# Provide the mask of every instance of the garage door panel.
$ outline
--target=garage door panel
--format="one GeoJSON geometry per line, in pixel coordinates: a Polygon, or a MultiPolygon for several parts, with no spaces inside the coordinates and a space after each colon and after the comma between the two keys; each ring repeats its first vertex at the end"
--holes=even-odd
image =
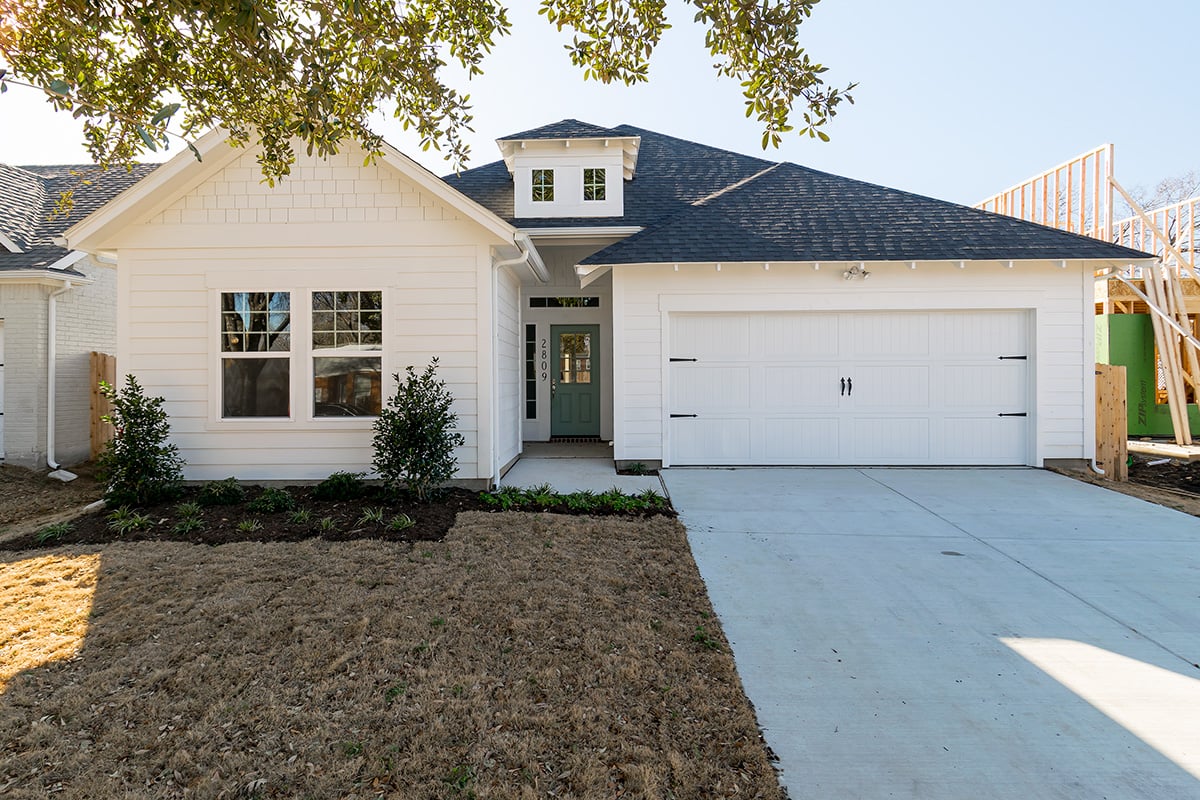
{"type": "Polygon", "coordinates": [[[725,366],[689,365],[675,370],[671,384],[671,413],[696,413],[700,411],[743,410],[750,408],[752,384],[750,366],[725,366]]]}
{"type": "Polygon", "coordinates": [[[839,340],[839,317],[835,314],[809,313],[803,314],[763,314],[762,343],[760,353],[763,359],[770,361],[822,360],[836,360],[840,349],[839,340]]]}
{"type": "Polygon", "coordinates": [[[672,450],[676,455],[676,463],[687,464],[741,465],[754,463],[751,454],[751,419],[747,418],[671,419],[672,450]]]}
{"type": "Polygon", "coordinates": [[[840,420],[835,416],[802,419],[773,417],[765,417],[764,424],[770,435],[764,437],[763,464],[820,464],[837,463],[840,459],[840,420]]]}
{"type": "Polygon", "coordinates": [[[931,436],[930,419],[923,417],[879,417],[853,416],[845,421],[850,430],[848,453],[855,463],[868,464],[931,464],[931,436]]]}
{"type": "Polygon", "coordinates": [[[904,409],[929,408],[931,401],[930,389],[931,369],[928,365],[896,365],[863,364],[843,369],[852,379],[852,390],[847,400],[857,409],[904,409]]]}
{"type": "Polygon", "coordinates": [[[701,361],[743,359],[751,355],[750,333],[751,317],[747,315],[680,315],[673,319],[671,327],[671,353],[673,357],[697,358],[701,361]]]}
{"type": "Polygon", "coordinates": [[[1025,409],[1027,399],[1022,375],[1025,369],[1024,362],[994,362],[983,364],[952,364],[945,366],[942,399],[947,409],[973,408],[993,408],[997,411],[1020,411],[1025,409]]]}
{"type": "Polygon", "coordinates": [[[1026,355],[1028,346],[1024,313],[1008,311],[986,312],[973,311],[939,314],[940,334],[936,337],[937,351],[947,358],[984,356],[993,358],[1002,355],[1026,355]]]}
{"type": "Polygon", "coordinates": [[[943,423],[943,449],[941,463],[969,465],[1007,465],[1023,463],[1027,444],[1027,418],[990,416],[974,418],[946,418],[943,423]]]}
{"type": "Polygon", "coordinates": [[[846,313],[839,315],[841,336],[844,346],[841,352],[843,359],[877,359],[885,356],[890,359],[924,359],[930,355],[930,319],[928,314],[907,312],[872,312],[857,314],[846,313]]]}
{"type": "Polygon", "coordinates": [[[814,411],[836,409],[840,401],[839,389],[840,374],[837,366],[772,365],[763,368],[763,376],[760,400],[766,410],[785,409],[814,411]]]}

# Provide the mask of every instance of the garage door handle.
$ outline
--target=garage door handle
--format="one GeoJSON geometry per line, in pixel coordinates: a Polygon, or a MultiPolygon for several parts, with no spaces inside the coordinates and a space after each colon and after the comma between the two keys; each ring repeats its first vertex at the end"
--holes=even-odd
{"type": "Polygon", "coordinates": [[[671,357],[668,361],[673,363],[677,362],[697,362],[698,359],[694,358],[685,358],[671,357]]]}
{"type": "Polygon", "coordinates": [[[999,413],[998,416],[1001,417],[1026,417],[1028,413],[1024,412],[1020,412],[1018,413],[999,413]]]}
{"type": "Polygon", "coordinates": [[[1013,356],[999,356],[998,359],[1001,360],[1027,360],[1028,356],[1024,355],[1015,355],[1013,356]]]}
{"type": "Polygon", "coordinates": [[[852,395],[853,386],[852,379],[846,379],[847,391],[847,397],[852,395]]]}
{"type": "Polygon", "coordinates": [[[841,377],[841,395],[845,397],[846,389],[846,379],[841,377]]]}
{"type": "Polygon", "coordinates": [[[679,414],[671,413],[669,418],[695,418],[699,415],[695,414],[679,414]]]}

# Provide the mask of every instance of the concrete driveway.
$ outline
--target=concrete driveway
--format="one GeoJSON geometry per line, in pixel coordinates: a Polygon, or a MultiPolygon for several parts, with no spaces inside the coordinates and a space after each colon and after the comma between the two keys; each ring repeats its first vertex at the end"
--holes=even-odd
{"type": "Polygon", "coordinates": [[[688,531],[693,551],[732,646],[740,673],[793,800],[865,798],[1033,798],[1195,800],[1200,792],[1200,520],[1044,471],[1024,469],[673,469],[664,471],[665,483],[688,531]]]}

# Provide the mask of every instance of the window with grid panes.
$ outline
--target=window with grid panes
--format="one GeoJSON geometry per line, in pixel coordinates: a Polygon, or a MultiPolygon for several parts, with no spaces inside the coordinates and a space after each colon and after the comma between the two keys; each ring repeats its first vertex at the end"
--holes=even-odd
{"type": "Polygon", "coordinates": [[[221,405],[223,418],[289,417],[291,412],[290,399],[291,314],[289,292],[223,292],[220,296],[221,405]]]}
{"type": "Polygon", "coordinates": [[[584,201],[602,201],[606,199],[606,168],[585,168],[583,185],[584,201]]]}
{"type": "Polygon", "coordinates": [[[383,316],[381,291],[317,291],[312,293],[311,351],[313,372],[313,417],[341,417],[376,416],[380,413],[382,401],[382,372],[383,316]]]}
{"type": "Polygon", "coordinates": [[[554,199],[554,169],[532,169],[532,201],[537,202],[552,202],[554,199]]]}

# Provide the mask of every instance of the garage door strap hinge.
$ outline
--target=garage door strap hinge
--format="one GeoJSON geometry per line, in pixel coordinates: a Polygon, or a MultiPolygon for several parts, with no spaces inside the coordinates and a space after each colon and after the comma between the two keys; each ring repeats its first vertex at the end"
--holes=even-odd
{"type": "Polygon", "coordinates": [[[1027,355],[1015,355],[1011,356],[999,356],[998,359],[1001,360],[1027,360],[1027,355]]]}
{"type": "Polygon", "coordinates": [[[695,414],[679,414],[671,413],[669,418],[695,418],[699,415],[695,414]]]}
{"type": "Polygon", "coordinates": [[[1018,413],[999,413],[998,416],[1001,417],[1027,417],[1027,412],[1020,412],[1018,413]]]}
{"type": "Polygon", "coordinates": [[[668,362],[697,362],[698,359],[694,358],[684,358],[670,357],[668,362]]]}

